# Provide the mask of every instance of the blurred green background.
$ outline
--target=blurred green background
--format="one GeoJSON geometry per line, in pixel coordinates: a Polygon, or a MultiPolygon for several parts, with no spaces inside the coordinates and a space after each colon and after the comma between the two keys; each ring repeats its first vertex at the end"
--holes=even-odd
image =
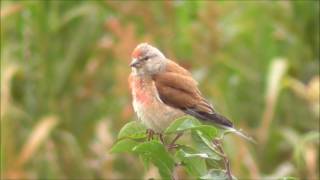
{"type": "Polygon", "coordinates": [[[257,140],[258,144],[254,145],[232,135],[228,136],[224,145],[231,162],[233,174],[240,179],[278,178],[284,176],[291,176],[303,179],[319,179],[319,1],[137,1],[100,1],[96,0],[80,1],[45,1],[35,0],[11,1],[1,0],[1,179],[68,179],[72,178],[99,179],[118,179],[158,177],[155,169],[144,170],[142,162],[136,157],[129,154],[116,155],[108,153],[121,127],[126,123],[136,119],[131,106],[131,97],[127,80],[130,70],[129,66],[131,51],[139,42],[147,42],[159,48],[169,58],[175,60],[191,71],[199,83],[204,95],[212,102],[217,110],[231,119],[237,127],[243,129],[257,140]]]}

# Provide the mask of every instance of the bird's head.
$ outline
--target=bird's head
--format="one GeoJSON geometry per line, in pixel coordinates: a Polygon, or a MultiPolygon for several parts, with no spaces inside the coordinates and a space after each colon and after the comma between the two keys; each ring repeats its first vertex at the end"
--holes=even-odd
{"type": "Polygon", "coordinates": [[[166,59],[164,55],[156,48],[146,43],[141,43],[133,50],[132,55],[132,61],[130,65],[132,68],[132,70],[135,74],[140,75],[149,75],[156,74],[160,72],[164,69],[167,60],[166,59]]]}

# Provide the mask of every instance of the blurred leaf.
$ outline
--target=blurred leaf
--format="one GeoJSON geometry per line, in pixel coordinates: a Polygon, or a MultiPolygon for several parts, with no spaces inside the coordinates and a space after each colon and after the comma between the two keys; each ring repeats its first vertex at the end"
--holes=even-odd
{"type": "Polygon", "coordinates": [[[0,84],[1,89],[0,94],[1,92],[0,109],[1,109],[0,116],[1,119],[8,110],[11,105],[10,101],[12,98],[11,92],[12,80],[15,75],[19,70],[21,68],[14,64],[6,64],[5,68],[4,67],[4,66],[1,62],[1,78],[0,84]],[[2,68],[4,68],[3,70],[2,68]]]}
{"type": "Polygon", "coordinates": [[[291,145],[294,146],[298,144],[299,142],[299,136],[293,129],[287,128],[283,128],[283,131],[282,129],[281,133],[283,137],[286,141],[287,142],[291,145]]]}
{"type": "Polygon", "coordinates": [[[304,166],[304,164],[302,164],[304,161],[306,154],[307,156],[307,152],[308,144],[311,143],[319,143],[319,136],[320,138],[319,132],[316,132],[312,131],[307,133],[302,136],[299,136],[299,141],[294,146],[294,157],[299,166],[300,165],[304,166]]]}
{"type": "Polygon", "coordinates": [[[281,85],[281,81],[287,70],[288,66],[288,60],[284,58],[274,58],[276,59],[272,59],[272,61],[269,68],[270,68],[268,74],[266,97],[267,101],[275,101],[277,97],[282,86],[281,85]]]}
{"type": "MultiPolygon", "coordinates": [[[[199,178],[202,179],[207,179],[222,180],[228,180],[228,178],[225,172],[221,170],[216,169],[212,169],[208,172],[209,173],[199,178]]],[[[232,175],[232,179],[236,180],[237,178],[233,176],[232,175]]]]}
{"type": "Polygon", "coordinates": [[[21,152],[18,158],[18,164],[22,166],[23,165],[29,160],[39,147],[50,134],[51,132],[57,124],[59,119],[55,116],[47,116],[43,118],[42,118],[34,128],[30,136],[27,141],[23,147],[21,152]]]}
{"type": "Polygon", "coordinates": [[[262,119],[259,132],[259,137],[261,144],[265,144],[267,139],[269,135],[269,128],[273,119],[274,113],[276,106],[276,105],[280,91],[283,86],[283,78],[287,72],[288,66],[288,60],[284,58],[273,58],[271,62],[267,78],[266,94],[265,96],[266,106],[262,119]]]}
{"type": "Polygon", "coordinates": [[[315,131],[313,131],[306,133],[303,137],[303,141],[306,142],[314,142],[319,143],[320,137],[320,133],[315,131]]]}
{"type": "Polygon", "coordinates": [[[127,123],[120,131],[118,137],[118,139],[127,138],[139,139],[147,137],[146,136],[146,128],[140,123],[136,121],[134,121],[127,123]]]}
{"type": "Polygon", "coordinates": [[[119,141],[114,145],[113,146],[110,151],[112,153],[117,153],[128,152],[132,151],[133,148],[137,145],[138,145],[138,142],[135,141],[131,139],[124,139],[119,141]]]}
{"type": "Polygon", "coordinates": [[[2,6],[1,9],[0,16],[1,20],[2,20],[7,17],[11,15],[15,14],[23,10],[23,6],[19,3],[15,3],[10,5],[4,6],[2,6]]]}
{"type": "Polygon", "coordinates": [[[84,16],[89,16],[93,13],[96,13],[98,9],[97,6],[87,3],[83,3],[85,4],[81,4],[78,6],[65,13],[59,26],[60,27],[56,27],[56,29],[59,29],[63,27],[69,23],[73,20],[77,18],[80,18],[81,16],[86,17],[84,16]]]}
{"type": "Polygon", "coordinates": [[[279,178],[279,180],[297,180],[299,178],[293,177],[283,177],[279,178]]]}
{"type": "Polygon", "coordinates": [[[137,146],[132,150],[141,156],[145,156],[147,158],[157,167],[162,178],[167,179],[171,179],[171,173],[174,167],[174,161],[173,159],[162,144],[156,141],[149,141],[151,142],[146,142],[137,146]]]}
{"type": "Polygon", "coordinates": [[[294,167],[292,163],[286,162],[285,162],[281,164],[277,167],[276,167],[275,171],[271,174],[267,176],[263,177],[266,179],[280,179],[282,177],[290,175],[294,171],[294,167]]]}
{"type": "Polygon", "coordinates": [[[94,174],[90,169],[90,164],[87,160],[87,158],[85,154],[81,148],[79,141],[74,134],[71,133],[67,131],[58,131],[55,135],[57,136],[55,137],[54,137],[57,147],[57,153],[59,157],[58,159],[59,165],[66,176],[72,178],[70,179],[74,179],[78,177],[82,177],[85,179],[92,179],[94,174]],[[83,162],[87,162],[88,163],[83,163],[83,162]]]}

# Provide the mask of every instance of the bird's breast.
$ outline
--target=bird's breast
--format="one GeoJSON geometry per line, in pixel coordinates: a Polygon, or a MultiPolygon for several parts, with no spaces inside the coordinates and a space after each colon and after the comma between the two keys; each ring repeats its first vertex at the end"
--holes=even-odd
{"type": "Polygon", "coordinates": [[[150,85],[151,82],[149,82],[146,80],[139,78],[133,78],[132,84],[131,85],[132,89],[132,93],[134,100],[142,104],[146,105],[150,105],[154,99],[153,100],[153,95],[155,94],[153,89],[150,85]]]}
{"type": "Polygon", "coordinates": [[[152,79],[145,79],[138,77],[131,77],[130,81],[130,85],[132,90],[133,102],[133,107],[138,117],[147,127],[152,129],[157,132],[161,132],[174,120],[184,114],[182,111],[173,108],[163,103],[159,97],[157,90],[152,79]]]}

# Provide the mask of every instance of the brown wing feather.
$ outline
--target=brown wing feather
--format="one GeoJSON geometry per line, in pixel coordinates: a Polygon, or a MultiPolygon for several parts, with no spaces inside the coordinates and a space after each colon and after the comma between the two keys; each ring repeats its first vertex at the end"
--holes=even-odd
{"type": "Polygon", "coordinates": [[[188,107],[194,107],[196,103],[196,99],[193,99],[189,97],[192,96],[188,93],[184,91],[162,84],[156,84],[157,89],[159,93],[159,95],[162,101],[168,105],[179,109],[184,109],[188,107]]]}
{"type": "Polygon", "coordinates": [[[162,72],[164,73],[157,74],[152,77],[154,81],[160,97],[164,102],[171,106],[176,107],[182,109],[191,108],[195,108],[201,111],[209,113],[213,113],[213,109],[211,105],[202,97],[200,92],[194,79],[190,76],[186,76],[179,74],[171,72],[162,72]]]}
{"type": "Polygon", "coordinates": [[[185,92],[191,94],[189,95],[196,96],[197,98],[201,98],[201,94],[197,87],[197,85],[195,81],[190,77],[170,72],[167,72],[159,74],[153,76],[153,80],[158,84],[168,86],[185,92]]]}
{"type": "Polygon", "coordinates": [[[171,61],[168,65],[165,72],[157,74],[152,77],[154,81],[161,100],[166,104],[172,107],[183,110],[186,113],[201,119],[204,120],[209,120],[221,125],[232,127],[232,123],[230,121],[214,112],[212,106],[202,97],[200,92],[197,86],[197,82],[192,78],[189,72],[171,61]]]}
{"type": "Polygon", "coordinates": [[[178,64],[173,61],[169,60],[167,60],[167,63],[165,72],[171,72],[185,76],[191,77],[191,73],[182,67],[178,65],[178,64]]]}

